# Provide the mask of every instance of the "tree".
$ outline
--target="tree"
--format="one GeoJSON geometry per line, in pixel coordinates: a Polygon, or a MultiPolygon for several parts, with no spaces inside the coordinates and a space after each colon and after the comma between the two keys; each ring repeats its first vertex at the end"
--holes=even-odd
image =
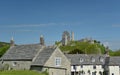
{"type": "Polygon", "coordinates": [[[78,49],[75,49],[71,51],[70,50],[69,54],[84,54],[84,52],[83,51],[78,49]]]}

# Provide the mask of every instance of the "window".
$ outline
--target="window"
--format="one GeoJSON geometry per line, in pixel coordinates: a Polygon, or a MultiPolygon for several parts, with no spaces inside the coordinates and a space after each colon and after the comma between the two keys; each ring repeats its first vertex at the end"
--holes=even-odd
{"type": "Polygon", "coordinates": [[[80,62],[83,62],[85,60],[81,58],[80,57],[80,62]]]}
{"type": "Polygon", "coordinates": [[[95,66],[94,64],[93,69],[96,69],[96,65],[95,66]]]}
{"type": "Polygon", "coordinates": [[[73,65],[73,69],[76,70],[77,69],[76,65],[73,65]]]}
{"type": "Polygon", "coordinates": [[[80,68],[83,68],[83,65],[80,65],[80,68]]]}
{"type": "Polygon", "coordinates": [[[102,75],[102,73],[103,72],[99,71],[99,74],[102,75]]]}
{"type": "Polygon", "coordinates": [[[62,58],[59,57],[55,58],[55,66],[61,66],[61,59],[62,58]]]}
{"type": "Polygon", "coordinates": [[[16,66],[17,64],[17,62],[13,62],[13,66],[16,66]]]}
{"type": "Polygon", "coordinates": [[[105,65],[102,65],[103,70],[105,67],[105,65]]]}
{"type": "Polygon", "coordinates": [[[96,71],[91,73],[93,74],[91,75],[96,75],[96,71]]]}
{"type": "Polygon", "coordinates": [[[95,58],[92,57],[91,60],[93,62],[95,62],[95,58]]]}
{"type": "Polygon", "coordinates": [[[104,58],[102,57],[101,56],[99,60],[101,61],[99,62],[104,62],[104,58]]]}
{"type": "Polygon", "coordinates": [[[74,72],[71,72],[71,75],[74,75],[74,72]]]}

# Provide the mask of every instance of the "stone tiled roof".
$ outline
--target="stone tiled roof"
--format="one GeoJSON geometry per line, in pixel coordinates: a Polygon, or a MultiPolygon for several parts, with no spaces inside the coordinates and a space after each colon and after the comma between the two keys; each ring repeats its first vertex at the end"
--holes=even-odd
{"type": "Polygon", "coordinates": [[[47,61],[55,50],[55,48],[53,47],[49,48],[51,47],[47,47],[45,48],[41,51],[37,57],[33,62],[32,65],[44,65],[46,61],[47,61]]]}
{"type": "Polygon", "coordinates": [[[66,54],[67,58],[71,61],[71,65],[81,65],[79,64],[84,65],[103,65],[105,62],[105,56],[103,55],[93,55],[95,54],[91,55],[79,54],[66,54]]]}
{"type": "Polygon", "coordinates": [[[94,55],[93,53],[92,55],[85,55],[85,54],[66,54],[67,58],[71,61],[71,65],[82,65],[83,64],[83,65],[105,65],[106,63],[107,65],[119,65],[120,66],[120,57],[119,56],[116,57],[115,55],[114,57],[106,57],[106,55],[94,55]],[[92,59],[95,59],[95,62],[92,62],[92,59]],[[103,61],[100,60],[103,59],[103,61]],[[83,61],[81,59],[83,59],[83,61]],[[109,59],[108,58],[109,58],[109,59]],[[108,59],[108,60],[107,59],[108,59]]]}
{"type": "Polygon", "coordinates": [[[40,49],[41,49],[42,46],[39,44],[31,44],[29,45],[21,45],[10,48],[2,57],[1,59],[6,60],[32,60],[40,49]]]}
{"type": "Polygon", "coordinates": [[[109,65],[119,65],[120,67],[120,56],[112,56],[114,57],[110,57],[110,60],[109,65]]]}

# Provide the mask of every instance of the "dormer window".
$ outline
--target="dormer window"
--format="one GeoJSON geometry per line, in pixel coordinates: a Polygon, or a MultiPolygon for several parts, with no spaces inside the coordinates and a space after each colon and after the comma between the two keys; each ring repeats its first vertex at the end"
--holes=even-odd
{"type": "Polygon", "coordinates": [[[83,62],[85,60],[82,58],[80,58],[80,62],[83,62]]]}
{"type": "Polygon", "coordinates": [[[91,62],[95,62],[95,58],[92,57],[91,60],[91,62]]]}
{"type": "Polygon", "coordinates": [[[99,61],[102,62],[104,62],[104,58],[102,57],[100,57],[99,61]]]}

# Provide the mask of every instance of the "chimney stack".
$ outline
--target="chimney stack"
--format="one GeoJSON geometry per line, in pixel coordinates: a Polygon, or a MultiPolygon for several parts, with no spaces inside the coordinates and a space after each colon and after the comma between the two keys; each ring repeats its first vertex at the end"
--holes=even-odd
{"type": "Polygon", "coordinates": [[[40,45],[45,45],[44,42],[44,38],[42,34],[40,37],[40,45]]]}

